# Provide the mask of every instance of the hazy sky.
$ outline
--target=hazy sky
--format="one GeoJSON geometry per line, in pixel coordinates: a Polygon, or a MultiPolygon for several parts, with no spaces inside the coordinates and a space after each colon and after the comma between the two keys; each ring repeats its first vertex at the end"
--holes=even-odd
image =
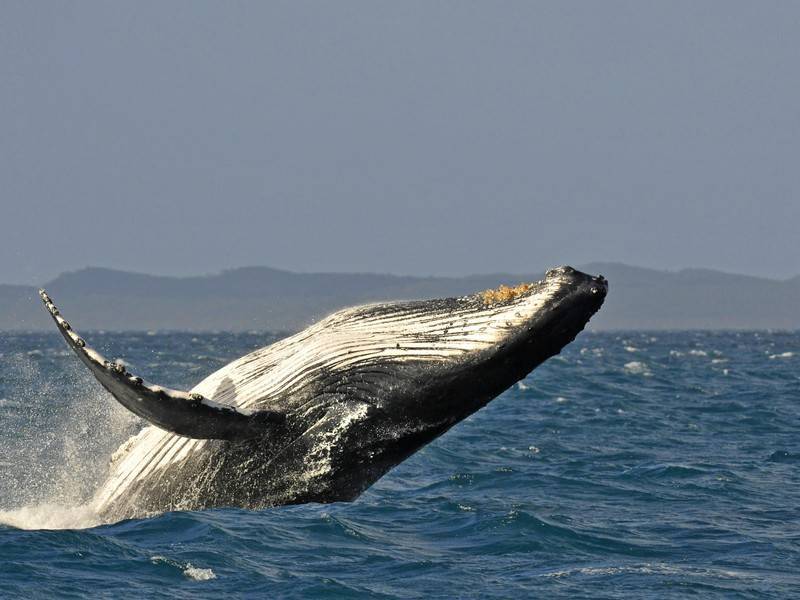
{"type": "Polygon", "coordinates": [[[557,264],[612,260],[662,268],[701,266],[776,276],[800,274],[800,2],[633,2],[87,2],[4,2],[0,24],[0,282],[39,283],[62,271],[92,265],[166,274],[207,273],[234,266],[265,265],[304,271],[369,271],[418,274],[534,271],[557,264]]]}

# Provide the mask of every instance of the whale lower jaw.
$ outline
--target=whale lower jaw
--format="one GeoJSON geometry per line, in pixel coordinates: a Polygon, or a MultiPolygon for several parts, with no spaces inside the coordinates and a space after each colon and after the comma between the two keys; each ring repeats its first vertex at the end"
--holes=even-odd
{"type": "Polygon", "coordinates": [[[41,298],[69,346],[112,396],[151,425],[123,444],[112,459],[107,480],[95,495],[93,506],[108,521],[163,512],[223,506],[258,508],[287,504],[352,500],[390,469],[497,396],[575,338],[602,304],[607,291],[606,281],[566,267],[552,270],[539,282],[490,290],[459,298],[373,304],[342,310],[290,337],[231,362],[186,392],[151,384],[98,354],[70,327],[44,290],[41,298]]]}

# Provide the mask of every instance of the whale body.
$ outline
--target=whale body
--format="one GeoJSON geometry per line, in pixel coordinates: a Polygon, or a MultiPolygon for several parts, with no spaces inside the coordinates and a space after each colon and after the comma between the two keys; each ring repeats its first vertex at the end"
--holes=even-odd
{"type": "Polygon", "coordinates": [[[186,392],[154,385],[128,372],[124,366],[106,360],[72,329],[43,289],[40,294],[64,339],[107,391],[149,424],[127,441],[112,455],[106,479],[90,502],[93,510],[107,522],[177,510],[194,510],[222,506],[255,509],[295,503],[351,501],[398,463],[486,404],[572,341],[602,304],[607,292],[607,281],[565,267],[550,270],[542,281],[455,298],[370,304],[341,310],[296,334],[230,362],[186,392]]]}

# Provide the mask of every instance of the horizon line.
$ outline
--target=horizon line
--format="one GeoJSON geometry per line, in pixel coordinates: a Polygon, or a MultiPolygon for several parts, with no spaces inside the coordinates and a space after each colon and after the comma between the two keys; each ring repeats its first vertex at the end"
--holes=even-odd
{"type": "MultiPolygon", "coordinates": [[[[420,279],[451,279],[456,280],[499,275],[521,277],[542,274],[554,266],[527,272],[494,271],[490,272],[477,272],[459,275],[414,274],[371,271],[341,271],[337,270],[327,271],[311,271],[295,270],[267,265],[246,265],[224,268],[211,272],[187,274],[159,274],[127,269],[94,265],[88,265],[78,268],[65,270],[43,283],[16,283],[0,282],[0,285],[8,286],[40,288],[51,284],[61,277],[93,270],[157,278],[176,279],[211,278],[233,272],[251,269],[261,269],[296,275],[354,275],[420,279]]],[[[577,263],[577,268],[610,266],[644,270],[674,275],[693,271],[708,272],[725,275],[766,280],[776,282],[789,282],[800,277],[800,273],[782,278],[731,271],[709,267],[698,266],[674,268],[661,268],[638,265],[620,261],[600,260],[586,263],[577,263]]]]}
{"type": "MultiPolygon", "coordinates": [[[[0,285],[9,285],[25,287],[39,287],[50,284],[60,277],[93,270],[170,279],[190,279],[206,277],[216,277],[228,273],[250,269],[262,269],[297,275],[371,275],[381,277],[391,277],[415,279],[465,279],[498,275],[524,276],[542,274],[549,269],[569,265],[565,263],[526,272],[497,271],[475,272],[462,275],[438,275],[428,274],[394,273],[386,271],[303,271],[265,265],[243,265],[235,267],[228,267],[205,273],[177,274],[164,274],[95,265],[90,265],[62,271],[54,277],[43,283],[12,283],[0,282],[0,285]]],[[[569,266],[579,269],[586,267],[622,267],[678,275],[685,272],[700,271],[780,282],[785,282],[800,278],[800,274],[791,275],[786,277],[772,277],[765,275],[756,275],[711,267],[698,266],[671,268],[650,267],[612,260],[599,260],[585,263],[575,263],[569,266]]]]}

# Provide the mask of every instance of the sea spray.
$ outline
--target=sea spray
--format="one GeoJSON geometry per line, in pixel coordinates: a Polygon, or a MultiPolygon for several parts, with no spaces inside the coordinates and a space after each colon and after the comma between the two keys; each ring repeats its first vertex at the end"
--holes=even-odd
{"type": "Polygon", "coordinates": [[[4,456],[0,489],[0,522],[19,528],[33,529],[42,528],[52,529],[90,527],[99,523],[90,506],[90,499],[105,479],[109,460],[114,450],[141,425],[131,413],[115,403],[96,381],[69,354],[51,348],[46,352],[19,351],[4,354],[3,371],[10,389],[2,408],[4,421],[13,423],[13,427],[0,438],[0,455],[4,456]]]}

